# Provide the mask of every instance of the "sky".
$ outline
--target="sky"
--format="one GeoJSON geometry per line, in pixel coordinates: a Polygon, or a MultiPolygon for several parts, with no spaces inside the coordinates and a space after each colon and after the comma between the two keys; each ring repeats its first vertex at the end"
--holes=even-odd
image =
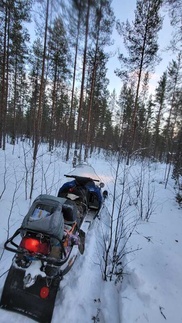
{"type": "MultiPolygon", "coordinates": [[[[149,85],[149,92],[154,94],[157,84],[160,78],[167,67],[169,62],[176,56],[170,52],[165,49],[169,45],[172,35],[172,27],[171,29],[169,18],[167,13],[163,11],[162,14],[164,16],[163,27],[159,34],[159,53],[162,59],[159,65],[156,65],[155,72],[151,74],[151,77],[149,85]]],[[[114,44],[106,49],[110,54],[110,58],[107,65],[108,70],[107,73],[107,77],[109,80],[108,88],[111,94],[115,88],[117,95],[119,95],[122,85],[121,79],[115,75],[114,71],[118,68],[120,68],[120,64],[118,58],[118,52],[126,51],[123,45],[122,40],[114,26],[113,30],[112,39],[114,44]]],[[[134,18],[134,12],[136,8],[136,0],[112,0],[112,6],[117,21],[118,19],[122,22],[124,22],[128,19],[130,23],[134,18]]],[[[31,24],[31,28],[29,25],[29,30],[31,34],[31,41],[35,38],[34,24],[31,24]]]]}
{"type": "MultiPolygon", "coordinates": [[[[169,18],[166,12],[162,12],[162,15],[165,16],[163,23],[163,27],[159,34],[159,53],[162,59],[159,65],[156,66],[155,71],[151,76],[150,84],[149,88],[149,92],[153,94],[156,86],[160,78],[167,67],[169,62],[176,56],[170,52],[166,50],[167,45],[168,46],[172,36],[172,27],[171,29],[169,18]]],[[[110,81],[109,87],[110,93],[115,89],[117,94],[119,94],[121,89],[122,84],[120,78],[115,75],[114,71],[116,68],[120,68],[120,64],[118,60],[117,55],[118,50],[122,51],[124,49],[121,38],[116,30],[115,26],[113,32],[114,45],[108,49],[115,54],[109,60],[107,67],[108,67],[108,71],[107,76],[110,81]]],[[[112,5],[117,21],[118,19],[122,22],[124,22],[128,19],[130,23],[134,18],[134,12],[136,8],[136,0],[130,0],[126,1],[122,0],[113,0],[112,5]]]]}
{"type": "MultiPolygon", "coordinates": [[[[182,241],[181,237],[182,219],[181,209],[175,200],[174,182],[170,175],[166,189],[165,186],[165,176],[168,165],[157,163],[136,161],[127,166],[124,161],[120,165],[117,186],[117,201],[114,215],[117,216],[119,198],[125,183],[124,203],[122,209],[122,215],[128,233],[132,232],[126,248],[126,253],[122,260],[124,267],[123,281],[115,285],[113,281],[102,281],[103,238],[107,239],[112,207],[114,182],[117,164],[114,155],[94,152],[88,161],[107,189],[109,194],[100,214],[100,219],[96,218],[87,232],[86,238],[85,251],[83,255],[79,254],[72,268],[60,283],[60,288],[57,295],[53,314],[52,323],[90,323],[94,322],[107,323],[166,323],[182,323],[182,309],[181,305],[182,293],[182,277],[181,273],[182,263],[182,241]],[[149,200],[151,204],[151,214],[147,222],[140,218],[142,209],[144,218],[148,208],[149,200]],[[140,187],[142,195],[135,197],[140,187]],[[143,185],[139,186],[139,179],[143,179],[143,185]],[[143,203],[143,209],[140,208],[143,203]]],[[[25,198],[25,189],[30,190],[29,183],[26,187],[26,173],[30,184],[32,157],[32,149],[29,143],[20,141],[14,146],[7,144],[6,151],[0,150],[0,196],[0,298],[7,273],[12,261],[13,253],[3,250],[3,246],[6,239],[9,225],[9,232],[11,236],[21,224],[31,204],[30,200],[25,198]]],[[[58,189],[65,181],[64,175],[72,170],[72,160],[64,161],[65,152],[64,147],[57,147],[52,153],[48,152],[48,148],[45,144],[40,146],[37,159],[33,199],[42,193],[57,195],[58,189]]],[[[0,309],[0,323],[33,323],[34,321],[22,315],[0,309]]]]}

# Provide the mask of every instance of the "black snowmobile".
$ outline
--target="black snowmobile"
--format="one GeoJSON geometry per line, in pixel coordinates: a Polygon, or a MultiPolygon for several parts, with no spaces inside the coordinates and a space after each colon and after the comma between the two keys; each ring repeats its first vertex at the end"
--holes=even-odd
{"type": "Polygon", "coordinates": [[[103,199],[107,196],[106,191],[102,195],[101,188],[103,185],[98,178],[76,175],[75,176],[74,172],[64,176],[73,179],[63,185],[58,192],[58,197],[50,195],[41,195],[36,198],[24,219],[20,228],[4,244],[5,249],[15,253],[9,272],[7,276],[2,294],[0,305],[2,308],[18,312],[31,318],[39,322],[50,323],[52,316],[57,292],[59,288],[59,284],[64,275],[70,270],[78,254],[78,250],[82,254],[84,253],[85,235],[94,218],[98,215],[101,209],[103,199]]]}

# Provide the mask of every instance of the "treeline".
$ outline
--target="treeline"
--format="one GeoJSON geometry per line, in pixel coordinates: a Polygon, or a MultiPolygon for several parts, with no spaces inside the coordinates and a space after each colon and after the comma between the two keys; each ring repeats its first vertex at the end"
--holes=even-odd
{"type": "Polygon", "coordinates": [[[72,143],[102,146],[107,147],[107,133],[112,129],[111,114],[108,107],[109,93],[107,88],[108,82],[106,77],[108,56],[104,51],[104,46],[109,45],[114,21],[114,16],[110,6],[110,1],[64,1],[54,1],[48,0],[34,3],[30,0],[8,0],[0,3],[0,23],[1,29],[0,40],[0,96],[1,100],[0,127],[0,146],[5,150],[6,138],[7,133],[14,143],[17,137],[24,136],[31,138],[34,146],[41,141],[48,141],[50,150],[55,145],[63,141],[68,144],[68,151],[67,155],[69,158],[69,148],[72,143]],[[32,33],[30,29],[36,27],[33,43],[30,44],[32,33]],[[29,24],[29,28],[26,27],[34,15],[36,15],[36,23],[29,24]]]}
{"type": "Polygon", "coordinates": [[[19,137],[30,138],[34,149],[33,159],[36,160],[39,142],[48,142],[49,150],[63,142],[67,145],[67,161],[69,158],[70,148],[74,146],[78,156],[82,153],[84,147],[85,159],[95,147],[124,152],[128,159],[135,154],[175,163],[176,174],[181,173],[182,103],[182,84],[181,19],[182,5],[180,0],[137,0],[134,20],[125,22],[115,21],[111,0],[46,0],[42,1],[24,0],[3,0],[0,4],[0,147],[5,150],[7,137],[11,139],[13,145],[19,137]],[[161,8],[168,10],[175,35],[170,45],[172,50],[176,52],[176,59],[171,61],[161,77],[155,91],[155,95],[151,96],[148,90],[150,75],[159,62],[158,49],[158,36],[163,24],[161,8]],[[118,57],[122,67],[117,70],[118,80],[121,84],[121,92],[117,98],[115,91],[109,94],[108,87],[109,81],[106,76],[109,57],[108,49],[112,41],[112,32],[115,26],[126,49],[125,54],[121,52],[118,57]]]}

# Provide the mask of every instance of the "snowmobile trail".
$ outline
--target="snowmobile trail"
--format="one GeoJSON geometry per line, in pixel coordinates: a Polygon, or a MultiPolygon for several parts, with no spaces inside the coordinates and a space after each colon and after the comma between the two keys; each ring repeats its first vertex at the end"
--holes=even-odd
{"type": "MultiPolygon", "coordinates": [[[[85,252],[83,256],[78,256],[72,268],[69,273],[65,276],[63,280],[60,284],[60,289],[56,300],[55,309],[56,317],[59,312],[60,321],[64,322],[68,322],[77,323],[83,322],[87,323],[92,321],[92,317],[96,314],[97,310],[97,302],[100,298],[100,294],[98,294],[98,285],[100,278],[101,273],[100,269],[98,253],[98,241],[97,237],[98,231],[98,226],[100,226],[100,220],[96,218],[86,237],[85,252]],[[79,310],[79,317],[76,316],[76,314],[79,310]],[[81,289],[82,293],[78,293],[81,289]]],[[[54,313],[53,316],[52,323],[58,323],[54,317],[54,313]]],[[[100,320],[102,315],[100,311],[100,320]]],[[[104,322],[102,319],[100,322],[104,322]]],[[[104,210],[100,213],[104,212],[104,210]]]]}

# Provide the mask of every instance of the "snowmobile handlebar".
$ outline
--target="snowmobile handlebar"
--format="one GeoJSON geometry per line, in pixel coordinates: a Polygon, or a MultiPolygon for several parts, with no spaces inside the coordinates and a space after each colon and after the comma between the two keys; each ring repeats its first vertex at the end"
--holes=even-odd
{"type": "Polygon", "coordinates": [[[82,180],[85,181],[91,181],[100,182],[100,180],[91,178],[89,177],[74,175],[69,175],[65,174],[64,176],[70,178],[74,178],[75,180],[82,181],[82,180]]]}

